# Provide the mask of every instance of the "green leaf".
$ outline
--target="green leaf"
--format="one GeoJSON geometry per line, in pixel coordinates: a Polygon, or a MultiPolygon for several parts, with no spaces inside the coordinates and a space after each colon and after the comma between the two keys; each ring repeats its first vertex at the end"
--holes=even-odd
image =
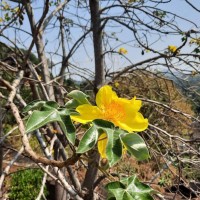
{"type": "Polygon", "coordinates": [[[78,90],[75,90],[71,91],[68,95],[69,97],[74,99],[80,104],[78,105],[86,104],[90,104],[90,103],[87,99],[88,96],[84,93],[78,90]]]}
{"type": "Polygon", "coordinates": [[[33,111],[33,112],[30,116],[26,124],[26,132],[28,133],[37,129],[41,127],[50,122],[57,121],[62,121],[59,114],[58,113],[54,108],[53,110],[47,111],[33,111]]]}
{"type": "MultiPolygon", "coordinates": [[[[149,155],[148,150],[145,143],[142,138],[138,135],[134,133],[135,134],[128,133],[125,131],[120,129],[116,129],[114,125],[111,122],[103,120],[97,119],[92,122],[93,126],[86,132],[81,140],[77,150],[77,153],[83,153],[93,148],[98,141],[99,136],[103,133],[106,133],[107,139],[107,144],[106,141],[103,145],[105,144],[105,149],[106,157],[108,161],[110,167],[117,163],[120,159],[122,157],[123,145],[127,148],[127,150],[139,160],[143,160],[149,158],[149,155]]],[[[101,145],[101,150],[103,153],[103,148],[101,145]]]]}
{"type": "Polygon", "coordinates": [[[200,54],[200,49],[198,48],[196,48],[192,51],[198,54],[199,52],[200,54]]]}
{"type": "Polygon", "coordinates": [[[45,103],[42,107],[41,109],[44,110],[49,110],[53,108],[57,109],[59,106],[57,102],[52,101],[49,101],[45,102],[45,103]]]}
{"type": "Polygon", "coordinates": [[[77,151],[77,153],[83,153],[88,151],[94,147],[97,142],[98,138],[98,132],[95,126],[92,126],[92,127],[88,129],[82,138],[79,144],[77,151]]]}
{"type": "Polygon", "coordinates": [[[140,160],[144,160],[149,158],[150,157],[149,154],[147,147],[144,141],[138,134],[134,133],[125,133],[120,135],[122,141],[124,145],[127,149],[131,155],[135,156],[136,159],[140,161],[140,160]]]}
{"type": "Polygon", "coordinates": [[[60,116],[61,114],[61,116],[64,115],[62,116],[71,115],[72,112],[65,108],[60,109],[58,111],[60,116]]]}
{"type": "Polygon", "coordinates": [[[122,155],[122,144],[119,135],[121,132],[118,130],[116,130],[114,124],[108,121],[98,119],[93,121],[93,125],[98,129],[99,133],[106,133],[108,139],[107,141],[106,150],[106,154],[109,164],[110,167],[117,163],[120,159],[122,155]]]}
{"type": "Polygon", "coordinates": [[[63,123],[61,123],[61,125],[62,127],[64,123],[65,128],[63,127],[64,130],[66,127],[66,135],[68,140],[73,144],[75,143],[76,136],[75,135],[76,130],[73,124],[69,115],[63,115],[59,116],[61,117],[63,123]]]}
{"type": "Polygon", "coordinates": [[[183,43],[186,39],[186,37],[182,37],[181,40],[183,43]]]}
{"type": "Polygon", "coordinates": [[[106,129],[104,128],[113,129],[114,131],[115,127],[114,124],[108,121],[106,121],[101,119],[97,119],[92,122],[98,129],[106,129]]]}
{"type": "Polygon", "coordinates": [[[117,181],[116,182],[112,182],[106,185],[106,189],[108,190],[108,200],[123,200],[124,193],[126,188],[125,187],[121,182],[117,181]]]}
{"type": "Polygon", "coordinates": [[[32,110],[40,109],[45,103],[45,101],[38,100],[34,100],[36,101],[33,101],[26,106],[24,107],[22,112],[25,113],[32,110]]]}
{"type": "Polygon", "coordinates": [[[153,199],[150,194],[155,193],[155,192],[152,188],[145,184],[139,181],[137,177],[135,176],[130,176],[132,177],[125,178],[121,180],[121,184],[122,182],[126,187],[126,191],[132,196],[136,199],[147,200],[151,200],[153,199]]]}
{"type": "Polygon", "coordinates": [[[156,192],[155,191],[147,185],[142,183],[138,180],[136,176],[130,176],[132,177],[125,178],[119,181],[108,183],[106,186],[106,188],[108,192],[108,199],[111,200],[111,199],[114,200],[153,200],[153,197],[150,195],[156,192]]]}
{"type": "Polygon", "coordinates": [[[105,129],[105,131],[107,134],[108,140],[106,148],[106,153],[109,163],[109,165],[110,167],[117,163],[120,159],[122,155],[122,145],[121,141],[119,137],[119,133],[118,132],[111,129],[105,129]]]}
{"type": "Polygon", "coordinates": [[[72,99],[68,101],[65,105],[66,108],[71,109],[78,107],[80,104],[77,100],[73,99],[72,99]]]}
{"type": "Polygon", "coordinates": [[[65,114],[61,112],[54,108],[51,108],[51,110],[39,111],[33,111],[33,112],[28,119],[26,125],[26,132],[28,133],[33,131],[47,124],[48,123],[57,121],[60,125],[62,129],[66,134],[67,139],[73,144],[74,144],[75,140],[75,128],[74,128],[72,123],[70,117],[66,115],[62,115],[65,114]]]}
{"type": "Polygon", "coordinates": [[[52,101],[46,101],[36,100],[34,101],[33,101],[29,104],[23,109],[23,113],[25,113],[32,110],[43,110],[45,111],[53,109],[51,108],[56,108],[56,110],[59,106],[56,102],[52,101]]]}

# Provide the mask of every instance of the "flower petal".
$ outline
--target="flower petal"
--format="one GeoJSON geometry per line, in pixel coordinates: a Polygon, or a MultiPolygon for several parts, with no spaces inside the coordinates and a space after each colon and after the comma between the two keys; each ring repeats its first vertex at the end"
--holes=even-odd
{"type": "Polygon", "coordinates": [[[122,54],[127,54],[128,52],[125,48],[122,47],[117,51],[122,54]]]}
{"type": "Polygon", "coordinates": [[[93,121],[95,119],[99,119],[103,118],[101,117],[101,113],[100,109],[96,106],[94,106],[87,104],[83,104],[85,105],[81,105],[76,108],[76,111],[81,115],[71,115],[71,119],[78,122],[83,123],[85,123],[93,121]]]}
{"type": "Polygon", "coordinates": [[[107,141],[108,141],[106,133],[102,133],[98,139],[98,145],[97,143],[98,150],[102,159],[105,158],[107,158],[106,153],[106,149],[107,141]]]}
{"type": "Polygon", "coordinates": [[[121,128],[128,131],[129,132],[138,131],[136,132],[144,131],[148,126],[148,119],[144,118],[142,114],[138,112],[134,114],[136,115],[134,116],[127,116],[125,119],[118,121],[117,125],[121,128]]]}
{"type": "MultiPolygon", "coordinates": [[[[134,118],[139,110],[140,110],[142,103],[140,100],[136,100],[136,97],[132,98],[134,99],[129,100],[122,98],[118,98],[117,102],[118,102],[119,105],[121,105],[121,108],[122,106],[125,114],[126,119],[128,117],[134,118]]],[[[121,120],[123,120],[122,118],[121,120]]]]}
{"type": "Polygon", "coordinates": [[[98,92],[96,96],[96,102],[97,106],[101,109],[105,109],[111,102],[114,98],[118,98],[117,94],[113,91],[111,86],[107,85],[106,85],[102,87],[101,87],[98,92]]]}
{"type": "Polygon", "coordinates": [[[141,100],[137,100],[135,96],[131,101],[132,106],[135,111],[139,111],[139,109],[140,109],[142,105],[142,101],[141,100]]]}

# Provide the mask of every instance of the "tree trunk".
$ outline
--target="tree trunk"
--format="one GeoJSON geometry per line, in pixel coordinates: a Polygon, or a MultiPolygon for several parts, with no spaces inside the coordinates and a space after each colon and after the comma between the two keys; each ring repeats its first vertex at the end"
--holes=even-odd
{"type": "Polygon", "coordinates": [[[98,90],[103,84],[105,80],[103,61],[102,52],[102,30],[100,17],[99,0],[91,0],[89,1],[90,5],[91,19],[91,23],[93,34],[93,45],[94,49],[95,65],[95,78],[94,82],[95,88],[95,94],[98,90]]]}
{"type": "MultiPolygon", "coordinates": [[[[34,42],[36,46],[38,57],[41,64],[41,70],[42,78],[45,83],[49,83],[51,79],[51,75],[50,73],[48,64],[47,59],[45,53],[45,48],[43,40],[43,28],[39,27],[39,31],[37,28],[34,18],[32,8],[30,2],[26,2],[25,5],[26,10],[28,15],[31,26],[32,33],[34,42]]],[[[57,183],[55,183],[55,200],[66,200],[67,198],[67,193],[64,188],[57,183]]],[[[52,85],[46,85],[45,87],[47,91],[49,97],[50,98],[45,100],[55,100],[54,90],[52,85]]],[[[55,151],[57,150],[56,148],[55,151]]]]}
{"type": "MultiPolygon", "coordinates": [[[[97,0],[91,0],[89,1],[90,7],[91,19],[91,23],[93,34],[93,45],[94,49],[95,65],[95,71],[94,90],[95,94],[96,94],[99,88],[103,85],[105,77],[104,72],[103,60],[102,53],[102,31],[100,18],[99,1],[97,0]]],[[[98,172],[98,168],[97,168],[99,160],[99,153],[95,150],[93,150],[89,152],[89,156],[91,160],[88,164],[88,168],[85,177],[82,187],[85,191],[85,199],[90,200],[91,200],[95,199],[94,194],[93,186],[98,172]]]]}
{"type": "MultiPolygon", "coordinates": [[[[5,109],[1,108],[1,105],[0,108],[0,141],[3,136],[3,131],[2,122],[5,115],[5,109]]],[[[3,145],[4,144],[0,143],[0,177],[3,171],[3,145]]]]}
{"type": "MultiPolygon", "coordinates": [[[[37,30],[36,21],[35,23],[34,15],[32,10],[31,3],[27,1],[25,4],[26,11],[29,19],[30,24],[34,42],[36,46],[37,51],[39,60],[41,64],[41,70],[42,78],[45,83],[49,83],[51,79],[51,74],[50,76],[49,68],[47,60],[45,53],[45,48],[43,40],[43,30],[40,26],[39,29],[40,30],[37,30]]],[[[46,85],[46,89],[50,100],[55,100],[54,92],[53,87],[52,85],[46,85]]]]}

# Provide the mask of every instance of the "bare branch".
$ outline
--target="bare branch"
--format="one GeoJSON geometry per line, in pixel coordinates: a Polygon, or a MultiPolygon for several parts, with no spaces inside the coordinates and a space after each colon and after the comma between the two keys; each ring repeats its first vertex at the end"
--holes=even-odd
{"type": "Polygon", "coordinates": [[[70,0],[64,0],[64,1],[57,6],[57,7],[45,20],[42,27],[42,30],[45,30],[51,20],[56,14],[56,13],[62,9],[70,0]]]}

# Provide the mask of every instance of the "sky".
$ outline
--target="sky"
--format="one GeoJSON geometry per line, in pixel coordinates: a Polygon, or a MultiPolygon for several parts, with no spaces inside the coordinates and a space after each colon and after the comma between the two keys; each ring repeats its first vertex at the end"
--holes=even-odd
{"type": "MultiPolygon", "coordinates": [[[[113,27],[106,28],[106,32],[110,37],[114,32],[118,39],[112,39],[110,43],[111,49],[117,52],[121,46],[129,52],[125,55],[113,54],[115,55],[110,56],[110,54],[106,57],[105,62],[107,68],[111,71],[119,70],[132,63],[136,63],[143,60],[156,55],[150,52],[145,52],[143,56],[141,53],[142,49],[136,45],[133,36],[132,32],[120,27],[115,24],[110,23],[113,27]]],[[[196,11],[185,3],[185,0],[172,0],[170,3],[160,4],[160,8],[173,13],[173,12],[180,16],[192,21],[196,23],[197,27],[190,23],[185,23],[184,20],[178,19],[177,24],[185,31],[192,29],[200,31],[200,13],[196,11]]],[[[73,56],[70,62],[77,66],[81,68],[88,69],[94,72],[94,61],[92,41],[91,34],[90,34],[73,56]]],[[[45,43],[45,50],[49,59],[51,59],[54,63],[58,63],[61,61],[61,57],[54,52],[61,53],[61,48],[57,39],[59,36],[58,29],[53,29],[52,32],[52,27],[57,25],[55,19],[50,22],[52,23],[46,28],[44,41],[45,43]]],[[[150,34],[149,40],[155,41],[158,40],[153,46],[157,50],[162,52],[167,49],[168,45],[173,45],[180,46],[182,42],[180,36],[173,35],[171,36],[163,36],[159,38],[154,34],[150,34]]],[[[31,40],[30,36],[26,34],[21,32],[14,32],[13,29],[10,28],[3,33],[14,41],[18,40],[18,43],[24,44],[23,48],[28,48],[30,44],[31,40]]],[[[83,26],[87,25],[86,20],[89,16],[86,10],[82,9],[78,12],[73,8],[71,8],[66,11],[68,12],[66,16],[71,20],[73,20],[76,24],[75,18],[76,14],[81,15],[83,19],[78,20],[83,26]]],[[[73,45],[75,40],[82,35],[82,30],[80,29],[74,24],[73,28],[71,32],[66,32],[68,35],[68,42],[66,42],[66,47],[67,53],[73,45]]],[[[33,4],[36,21],[40,18],[42,11],[42,1],[36,0],[34,4],[33,4]]],[[[25,17],[22,27],[18,27],[30,33],[30,28],[27,17],[25,17]]],[[[110,12],[111,16],[112,15],[122,14],[121,10],[116,8],[116,9],[110,12]]],[[[54,68],[53,72],[55,75],[59,73],[60,63],[54,68]]],[[[195,4],[200,9],[200,0],[192,0],[191,3],[195,4]]],[[[190,46],[181,50],[186,52],[190,51],[190,46]]],[[[75,1],[71,1],[70,5],[73,7],[75,1]]],[[[5,39],[0,36],[0,41],[5,41],[5,39]]],[[[141,16],[144,20],[147,20],[145,15],[141,16]]],[[[109,46],[107,43],[106,46],[107,50],[109,50],[109,46]]],[[[11,2],[11,6],[18,6],[11,2]]],[[[0,17],[5,14],[1,11],[0,17]]],[[[149,6],[152,6],[156,4],[150,3],[149,6]]],[[[51,7],[50,10],[54,10],[54,7],[51,7]]],[[[106,5],[102,4],[101,6],[102,8],[106,5]]],[[[9,3],[11,1],[4,1],[9,3]]],[[[37,51],[34,48],[33,51],[37,51]]],[[[84,70],[82,73],[84,74],[84,70]]]]}

